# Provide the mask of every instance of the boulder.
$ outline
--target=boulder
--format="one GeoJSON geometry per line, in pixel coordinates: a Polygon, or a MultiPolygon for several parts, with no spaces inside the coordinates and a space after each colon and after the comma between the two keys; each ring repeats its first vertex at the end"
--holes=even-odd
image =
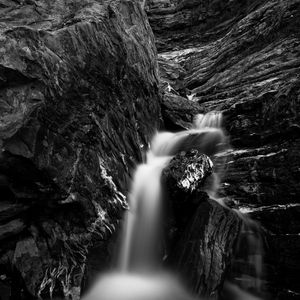
{"type": "Polygon", "coordinates": [[[182,279],[186,286],[198,296],[203,297],[209,297],[209,299],[218,299],[219,295],[222,290],[225,278],[225,275],[229,268],[234,255],[234,246],[240,234],[242,220],[237,213],[232,210],[221,205],[216,201],[209,198],[205,191],[206,184],[213,171],[213,164],[209,157],[200,153],[196,150],[184,151],[180,152],[172,159],[167,167],[162,171],[162,178],[166,192],[168,201],[167,205],[169,218],[173,215],[173,219],[169,220],[168,233],[168,239],[169,249],[167,249],[167,254],[166,263],[177,272],[182,279]]]}
{"type": "Polygon", "coordinates": [[[213,164],[209,157],[206,155],[198,152],[198,150],[191,150],[189,151],[182,151],[171,160],[168,165],[163,171],[163,178],[165,178],[166,184],[167,189],[172,193],[170,197],[176,197],[176,193],[180,193],[188,194],[199,193],[203,187],[205,181],[212,173],[213,168],[213,164]]]}
{"type": "Polygon", "coordinates": [[[207,200],[208,196],[205,191],[204,187],[206,180],[212,173],[213,167],[213,163],[207,155],[201,153],[196,150],[192,150],[188,151],[182,151],[173,157],[162,173],[162,180],[166,196],[169,201],[164,201],[170,218],[171,215],[170,224],[173,228],[169,230],[172,232],[180,231],[190,219],[201,202],[207,200]]]}

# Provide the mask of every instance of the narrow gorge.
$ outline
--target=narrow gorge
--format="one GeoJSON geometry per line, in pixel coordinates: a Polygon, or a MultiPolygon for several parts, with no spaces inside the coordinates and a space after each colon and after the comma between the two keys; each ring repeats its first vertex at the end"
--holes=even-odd
{"type": "MultiPolygon", "coordinates": [[[[169,279],[154,278],[152,288],[154,300],[197,299],[254,299],[291,300],[300,299],[299,273],[300,269],[300,128],[299,117],[300,95],[300,0],[146,0],[142,2],[129,0],[0,0],[0,296],[0,300],[67,299],[78,300],[90,290],[98,276],[116,267],[124,225],[124,214],[131,211],[130,194],[135,167],[149,159],[149,148],[158,153],[177,148],[160,171],[163,188],[163,213],[159,222],[161,239],[152,250],[155,261],[174,272],[184,287],[169,279]],[[179,136],[200,126],[221,128],[225,139],[212,138],[214,151],[203,154],[203,135],[180,144],[164,145],[171,136],[179,136]],[[158,131],[169,132],[159,141],[149,143],[158,131]],[[165,296],[161,280],[175,293],[165,296]],[[203,116],[214,116],[209,123],[203,116]]],[[[137,282],[123,282],[126,290],[137,282]]],[[[138,260],[140,250],[134,250],[133,260],[138,260]]],[[[104,288],[97,292],[101,298],[104,288]]],[[[143,244],[150,248],[145,237],[143,244]]],[[[148,192],[153,191],[149,181],[148,192]]]]}

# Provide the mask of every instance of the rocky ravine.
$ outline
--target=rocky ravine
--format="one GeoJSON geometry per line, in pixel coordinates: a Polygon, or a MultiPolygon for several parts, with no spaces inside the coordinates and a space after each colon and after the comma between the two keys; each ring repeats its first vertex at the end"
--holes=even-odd
{"type": "MultiPolygon", "coordinates": [[[[224,125],[231,138],[233,150],[226,154],[228,170],[220,193],[230,206],[243,208],[261,222],[266,233],[266,274],[267,285],[273,299],[298,299],[300,291],[298,283],[300,238],[299,233],[299,115],[300,85],[299,78],[300,56],[300,0],[215,0],[195,1],[149,0],[144,3],[156,40],[161,79],[158,83],[156,56],[153,35],[145,14],[137,3],[124,0],[105,1],[89,0],[42,0],[0,0],[0,137],[2,150],[0,160],[0,281],[1,297],[5,299],[12,293],[12,299],[29,299],[39,295],[46,298],[52,295],[78,298],[88,254],[93,247],[97,247],[97,260],[104,266],[107,259],[107,244],[127,203],[125,197],[130,170],[141,157],[141,148],[145,147],[153,129],[159,126],[160,109],[158,85],[163,92],[162,115],[168,129],[177,130],[189,127],[194,113],[222,110],[225,116],[224,125]]],[[[217,212],[212,203],[206,210],[217,212]]],[[[195,214],[195,224],[202,224],[195,214]]],[[[197,240],[194,246],[198,248],[202,240],[197,240]]],[[[188,232],[183,238],[190,239],[188,232]]]]}
{"type": "Polygon", "coordinates": [[[300,86],[300,0],[283,1],[279,0],[253,1],[227,0],[208,1],[178,0],[148,0],[145,7],[155,36],[158,49],[161,80],[161,87],[164,91],[162,110],[166,127],[172,130],[188,128],[195,112],[223,111],[225,128],[230,136],[233,150],[226,154],[227,160],[226,173],[220,194],[233,207],[243,208],[254,218],[260,221],[266,233],[266,284],[273,299],[297,299],[300,295],[298,277],[300,269],[299,255],[300,243],[299,227],[300,163],[300,126],[299,122],[300,86]]]}
{"type": "Polygon", "coordinates": [[[115,229],[122,212],[127,205],[125,194],[131,169],[141,158],[141,150],[147,143],[153,129],[158,127],[160,114],[156,56],[153,35],[144,12],[138,4],[131,1],[62,0],[18,1],[0,1],[0,143],[1,147],[0,166],[0,188],[1,192],[0,209],[0,280],[1,299],[8,299],[10,293],[12,299],[29,299],[33,296],[48,297],[52,294],[78,299],[88,251],[97,240],[107,247],[107,240],[115,229]]]}

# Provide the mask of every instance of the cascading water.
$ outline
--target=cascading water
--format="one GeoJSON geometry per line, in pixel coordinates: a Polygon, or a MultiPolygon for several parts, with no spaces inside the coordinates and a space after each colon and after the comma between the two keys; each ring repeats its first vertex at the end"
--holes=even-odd
{"type": "Polygon", "coordinates": [[[127,214],[125,224],[125,230],[120,255],[120,268],[122,271],[135,270],[143,271],[152,270],[157,267],[158,257],[158,251],[157,246],[159,239],[161,224],[161,200],[162,192],[160,179],[162,170],[167,164],[171,157],[162,157],[158,158],[154,157],[147,164],[143,164],[138,167],[134,176],[132,190],[129,198],[130,202],[130,209],[127,214]]]}
{"type": "MultiPolygon", "coordinates": [[[[117,272],[105,275],[96,287],[86,296],[85,300],[177,300],[185,300],[194,299],[179,283],[176,279],[160,270],[161,255],[159,249],[162,232],[162,222],[161,218],[162,200],[161,173],[172,157],[181,151],[196,149],[200,152],[217,159],[216,154],[228,148],[228,141],[221,127],[222,115],[217,113],[201,114],[195,117],[193,127],[189,130],[176,133],[165,132],[157,133],[152,140],[150,148],[146,156],[146,163],[140,165],[136,170],[129,198],[130,209],[127,213],[125,220],[125,226],[119,259],[119,266],[117,272]]],[[[217,190],[219,186],[221,172],[222,168],[218,168],[214,173],[207,185],[206,190],[210,197],[217,200],[217,190]]],[[[241,299],[237,295],[236,299],[241,299]]]]}
{"type": "Polygon", "coordinates": [[[243,221],[242,226],[239,237],[236,247],[236,254],[233,260],[233,265],[232,272],[230,280],[245,290],[250,291],[255,294],[261,294],[265,292],[263,288],[263,282],[262,278],[264,274],[263,273],[263,240],[260,228],[258,224],[239,211],[236,211],[240,217],[243,221]]]}
{"type": "MultiPolygon", "coordinates": [[[[126,217],[126,221],[124,239],[122,243],[120,265],[122,270],[140,269],[149,270],[153,268],[158,260],[154,258],[158,250],[154,248],[159,244],[159,235],[161,222],[160,218],[161,212],[161,199],[162,189],[160,179],[162,170],[174,155],[181,151],[196,149],[209,156],[212,156],[219,152],[225,147],[226,139],[221,127],[221,113],[211,113],[204,115],[200,114],[196,116],[192,129],[176,133],[165,132],[157,133],[154,137],[151,143],[150,149],[147,154],[147,159],[146,163],[139,166],[136,171],[130,196],[130,204],[131,208],[126,217]]],[[[207,190],[208,194],[215,195],[218,185],[218,179],[219,175],[215,173],[213,179],[207,190]]]]}

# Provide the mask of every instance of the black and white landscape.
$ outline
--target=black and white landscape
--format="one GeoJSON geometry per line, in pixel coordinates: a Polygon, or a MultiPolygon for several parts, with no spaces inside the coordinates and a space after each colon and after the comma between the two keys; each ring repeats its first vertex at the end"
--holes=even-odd
{"type": "Polygon", "coordinates": [[[251,300],[300,300],[300,126],[299,121],[300,91],[300,0],[125,0],[0,0],[0,300],[62,299],[117,300],[182,300],[186,299],[251,300]]]}

